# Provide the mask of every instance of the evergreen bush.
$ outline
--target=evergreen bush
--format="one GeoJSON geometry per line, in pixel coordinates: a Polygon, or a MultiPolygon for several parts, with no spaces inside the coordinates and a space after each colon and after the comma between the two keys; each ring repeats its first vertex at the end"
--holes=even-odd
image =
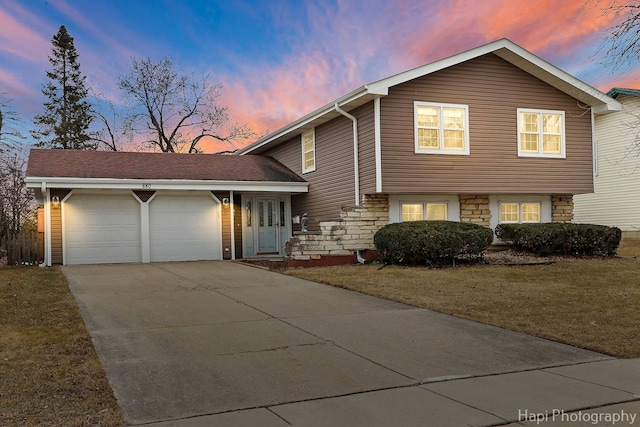
{"type": "Polygon", "coordinates": [[[622,233],[619,228],[600,225],[565,223],[536,223],[534,224],[502,224],[497,226],[495,231],[498,238],[520,250],[531,252],[541,256],[554,255],[587,255],[610,256],[615,255],[620,242],[622,233]]]}
{"type": "Polygon", "coordinates": [[[413,221],[389,224],[380,229],[374,236],[374,243],[385,264],[401,264],[439,266],[454,265],[456,260],[463,259],[478,260],[482,258],[482,253],[492,243],[493,233],[491,229],[476,224],[447,221],[413,221]]]}

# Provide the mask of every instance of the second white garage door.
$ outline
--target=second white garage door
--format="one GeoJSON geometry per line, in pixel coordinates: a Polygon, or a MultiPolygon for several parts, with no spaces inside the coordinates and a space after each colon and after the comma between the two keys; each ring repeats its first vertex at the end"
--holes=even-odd
{"type": "Polygon", "coordinates": [[[159,194],[150,202],[149,211],[150,258],[151,262],[210,260],[222,260],[221,248],[220,211],[218,202],[214,200],[209,192],[188,194],[159,194]]]}

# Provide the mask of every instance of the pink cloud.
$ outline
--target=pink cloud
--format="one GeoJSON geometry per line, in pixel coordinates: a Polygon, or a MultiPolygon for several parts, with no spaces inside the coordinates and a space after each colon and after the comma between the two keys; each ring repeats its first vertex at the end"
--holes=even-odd
{"type": "Polygon", "coordinates": [[[50,51],[50,38],[45,37],[38,33],[34,28],[42,28],[43,24],[39,19],[32,15],[20,6],[13,2],[9,2],[2,8],[0,8],[0,51],[4,51],[13,56],[16,56],[29,61],[38,62],[46,61],[47,55],[50,51]],[[7,10],[12,9],[13,14],[7,10]]]}

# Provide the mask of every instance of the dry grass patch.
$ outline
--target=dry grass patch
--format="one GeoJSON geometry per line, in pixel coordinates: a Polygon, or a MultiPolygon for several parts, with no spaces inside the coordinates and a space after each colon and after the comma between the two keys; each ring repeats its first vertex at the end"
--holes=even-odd
{"type": "Polygon", "coordinates": [[[640,358],[640,309],[640,241],[623,241],[619,250],[619,256],[614,258],[564,258],[548,265],[509,266],[503,265],[481,265],[439,269],[393,266],[363,265],[287,270],[287,274],[433,310],[621,357],[640,358]]]}
{"type": "Polygon", "coordinates": [[[0,426],[124,426],[124,419],[114,397],[76,304],[68,288],[66,280],[58,268],[15,267],[2,267],[0,271],[0,375],[0,426]]]}

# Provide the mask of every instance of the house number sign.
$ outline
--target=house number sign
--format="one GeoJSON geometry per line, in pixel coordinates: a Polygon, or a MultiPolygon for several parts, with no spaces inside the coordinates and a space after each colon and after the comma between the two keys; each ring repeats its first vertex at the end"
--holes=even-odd
{"type": "Polygon", "coordinates": [[[149,183],[143,183],[142,185],[142,189],[145,190],[150,190],[151,188],[151,184],[149,183]]]}

